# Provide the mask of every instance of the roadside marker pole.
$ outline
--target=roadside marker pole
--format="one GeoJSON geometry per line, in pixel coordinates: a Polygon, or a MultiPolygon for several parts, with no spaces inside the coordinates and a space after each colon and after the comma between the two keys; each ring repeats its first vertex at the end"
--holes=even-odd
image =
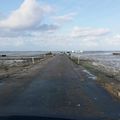
{"type": "Polygon", "coordinates": [[[72,54],[70,54],[70,58],[72,59],[72,54]]]}
{"type": "Polygon", "coordinates": [[[78,54],[78,64],[80,64],[80,56],[78,54]]]}
{"type": "Polygon", "coordinates": [[[32,62],[34,65],[35,62],[34,57],[32,57],[32,62]]]}

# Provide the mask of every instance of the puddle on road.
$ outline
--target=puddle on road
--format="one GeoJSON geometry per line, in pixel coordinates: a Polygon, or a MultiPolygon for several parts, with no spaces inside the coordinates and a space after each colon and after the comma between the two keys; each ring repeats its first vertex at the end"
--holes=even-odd
{"type": "Polygon", "coordinates": [[[95,80],[97,79],[97,77],[89,72],[90,71],[84,70],[83,71],[83,72],[88,74],[88,78],[95,80]]]}

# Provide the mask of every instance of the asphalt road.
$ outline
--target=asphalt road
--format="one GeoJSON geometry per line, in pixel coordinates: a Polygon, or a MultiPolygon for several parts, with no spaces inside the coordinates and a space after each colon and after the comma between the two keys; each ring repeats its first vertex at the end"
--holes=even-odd
{"type": "Polygon", "coordinates": [[[38,74],[32,78],[32,80],[27,87],[12,100],[8,104],[0,105],[0,116],[13,115],[39,116],[49,116],[65,118],[76,118],[80,119],[87,118],[91,120],[98,119],[98,120],[102,119],[109,120],[113,119],[115,120],[119,120],[120,116],[120,101],[114,98],[105,90],[99,85],[97,84],[95,79],[91,78],[87,72],[85,72],[83,68],[74,64],[67,56],[63,55],[56,55],[52,60],[41,69],[40,69],[38,74]]]}

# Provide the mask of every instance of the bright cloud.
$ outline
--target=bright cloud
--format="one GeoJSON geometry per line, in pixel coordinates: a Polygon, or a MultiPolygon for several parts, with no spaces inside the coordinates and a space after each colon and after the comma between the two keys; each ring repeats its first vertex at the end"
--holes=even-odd
{"type": "Polygon", "coordinates": [[[36,27],[38,27],[38,26],[41,22],[45,13],[48,12],[50,12],[52,9],[52,7],[48,6],[49,5],[43,6],[42,7],[38,4],[37,0],[24,0],[23,4],[16,10],[11,13],[8,17],[8,18],[5,19],[0,21],[0,28],[2,29],[19,30],[28,29],[36,27]]]}
{"type": "Polygon", "coordinates": [[[71,21],[75,18],[76,14],[77,13],[68,13],[68,14],[60,16],[54,16],[53,19],[58,23],[64,23],[70,21],[71,21]]]}
{"type": "Polygon", "coordinates": [[[101,28],[96,29],[94,28],[86,28],[74,27],[71,33],[71,36],[74,37],[97,37],[95,36],[99,37],[97,36],[103,36],[111,32],[110,31],[109,29],[101,28]]]}
{"type": "Polygon", "coordinates": [[[115,47],[119,47],[120,45],[120,35],[119,34],[117,35],[112,36],[114,37],[108,38],[104,41],[106,41],[106,45],[107,44],[114,47],[115,45],[115,47]]]}

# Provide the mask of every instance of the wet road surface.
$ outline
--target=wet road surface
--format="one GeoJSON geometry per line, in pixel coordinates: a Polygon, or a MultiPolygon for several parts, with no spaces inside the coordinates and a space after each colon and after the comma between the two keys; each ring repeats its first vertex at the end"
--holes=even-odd
{"type": "Polygon", "coordinates": [[[17,115],[38,116],[55,116],[63,118],[73,118],[80,119],[87,118],[92,120],[96,119],[100,120],[101,119],[108,119],[119,120],[120,116],[120,102],[114,98],[101,87],[96,83],[95,79],[92,79],[86,72],[85,73],[83,68],[74,64],[67,56],[63,55],[56,55],[52,60],[41,69],[39,70],[39,74],[37,74],[28,86],[24,90],[24,91],[20,93],[12,100],[6,104],[0,105],[0,116],[13,115],[17,115]]]}

